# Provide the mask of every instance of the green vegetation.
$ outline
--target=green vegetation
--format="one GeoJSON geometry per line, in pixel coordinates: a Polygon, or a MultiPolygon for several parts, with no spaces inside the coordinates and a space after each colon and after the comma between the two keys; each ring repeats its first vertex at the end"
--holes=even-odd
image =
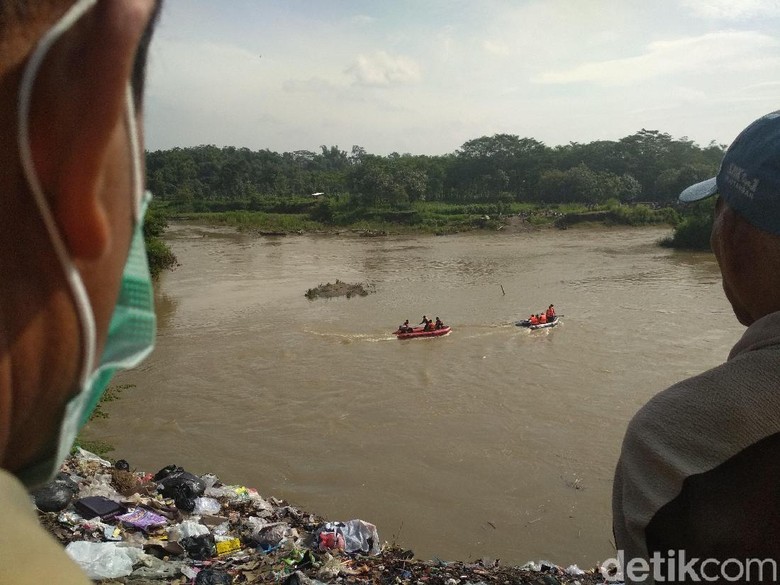
{"type": "Polygon", "coordinates": [[[713,221],[714,205],[713,198],[688,206],[684,211],[684,215],[671,236],[663,239],[659,242],[661,246],[678,249],[710,250],[710,235],[713,221]]]}
{"type": "Polygon", "coordinates": [[[166,209],[160,205],[152,203],[149,208],[144,219],[143,231],[150,272],[153,279],[157,279],[159,275],[163,270],[172,268],[176,265],[177,261],[176,257],[166,243],[162,241],[161,237],[168,224],[168,219],[166,209]]]}
{"type": "MultiPolygon", "coordinates": [[[[454,153],[435,156],[392,153],[386,157],[370,154],[357,145],[349,152],[323,145],[317,153],[304,150],[281,153],[232,147],[200,146],[147,153],[148,185],[170,214],[267,233],[290,233],[316,231],[362,230],[374,233],[424,232],[440,234],[477,229],[501,229],[510,216],[520,216],[530,227],[556,224],[561,227],[594,221],[608,224],[645,225],[661,223],[676,224],[681,218],[672,206],[683,187],[714,175],[725,148],[714,143],[703,148],[684,137],[678,140],[656,130],[643,130],[619,140],[576,143],[551,148],[534,139],[502,134],[468,140],[454,153]]],[[[162,268],[176,263],[174,258],[162,256],[162,268]]]]}
{"type": "Polygon", "coordinates": [[[534,139],[501,133],[470,140],[454,153],[436,156],[393,153],[387,156],[372,155],[357,145],[348,153],[335,146],[322,146],[319,153],[303,150],[281,153],[232,147],[200,146],[147,153],[148,187],[176,213],[198,212],[253,211],[288,214],[313,213],[317,222],[330,223],[329,200],[345,198],[353,209],[385,208],[403,210],[417,202],[440,202],[462,204],[572,203],[603,204],[609,201],[671,203],[683,187],[714,174],[724,151],[723,146],[712,143],[703,149],[685,137],[676,140],[666,133],[645,129],[616,141],[599,141],[586,144],[573,143],[552,148],[534,139]],[[315,212],[309,207],[315,193],[322,203],[315,212]]]}
{"type": "Polygon", "coordinates": [[[602,205],[563,204],[542,206],[531,204],[471,204],[465,205],[434,202],[416,202],[404,210],[381,208],[352,208],[347,200],[332,199],[328,203],[327,217],[321,216],[321,203],[312,203],[310,213],[279,214],[256,211],[234,211],[178,214],[179,218],[217,225],[228,225],[242,231],[271,235],[296,233],[353,231],[369,235],[413,233],[447,234],[476,230],[501,230],[515,218],[522,217],[521,223],[533,228],[550,226],[567,227],[577,224],[596,222],[607,225],[652,225],[661,224],[676,225],[680,215],[671,207],[654,208],[644,204],[627,205],[615,201],[602,205]]]}

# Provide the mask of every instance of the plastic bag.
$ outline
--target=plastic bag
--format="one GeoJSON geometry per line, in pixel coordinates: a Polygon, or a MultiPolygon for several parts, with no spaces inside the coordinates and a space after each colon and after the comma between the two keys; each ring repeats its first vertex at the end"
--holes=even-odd
{"type": "Polygon", "coordinates": [[[130,510],[125,514],[116,517],[116,520],[120,521],[125,524],[135,528],[147,531],[151,528],[167,524],[168,520],[164,517],[142,508],[135,508],[130,510]]]}
{"type": "Polygon", "coordinates": [[[102,497],[119,502],[125,499],[113,488],[113,479],[112,475],[105,473],[98,473],[84,481],[79,492],[79,497],[102,497]]]}
{"type": "Polygon", "coordinates": [[[78,447],[74,455],[75,459],[78,460],[91,461],[99,463],[103,467],[110,467],[112,466],[110,462],[100,457],[95,454],[78,447]]]}
{"type": "Polygon", "coordinates": [[[179,467],[174,464],[171,464],[159,470],[153,477],[154,481],[159,481],[166,477],[172,473],[177,472],[182,472],[183,468],[179,467]]]}
{"type": "Polygon", "coordinates": [[[168,540],[181,542],[184,538],[209,534],[209,531],[207,527],[194,521],[185,521],[168,529],[168,540]]]}
{"type": "Polygon", "coordinates": [[[210,473],[200,476],[206,486],[207,489],[215,486],[219,482],[219,478],[215,474],[210,473]]]}
{"type": "Polygon", "coordinates": [[[210,568],[207,568],[200,571],[196,576],[195,581],[195,585],[232,585],[233,581],[231,576],[226,572],[210,568]]]}
{"type": "MultiPolygon", "coordinates": [[[[164,498],[173,498],[178,509],[185,511],[192,512],[195,508],[195,498],[202,496],[206,488],[205,482],[198,477],[188,472],[181,470],[181,468],[177,468],[158,481],[158,489],[162,494],[164,498]]],[[[157,473],[162,473],[166,468],[157,473]]]]}
{"type": "Polygon", "coordinates": [[[193,513],[200,515],[208,514],[211,515],[217,515],[222,507],[217,500],[213,498],[203,497],[199,497],[194,499],[194,508],[193,513]]]}
{"type": "Polygon", "coordinates": [[[380,549],[378,532],[375,525],[358,519],[354,519],[344,523],[340,522],[326,523],[317,530],[316,534],[319,550],[325,550],[334,548],[338,549],[342,548],[348,553],[361,553],[373,555],[379,554],[380,549]]]}
{"type": "Polygon", "coordinates": [[[186,566],[182,561],[166,560],[162,560],[148,554],[143,565],[135,569],[130,578],[132,583],[138,580],[145,579],[144,583],[150,583],[171,582],[175,582],[176,577],[182,574],[186,566]]]}
{"type": "Polygon", "coordinates": [[[77,563],[90,579],[103,579],[123,577],[132,574],[133,558],[130,548],[120,547],[114,542],[100,543],[81,541],[76,541],[69,544],[65,549],[67,554],[77,563]]]}
{"type": "Polygon", "coordinates": [[[325,585],[323,582],[309,577],[300,571],[296,571],[287,577],[283,583],[283,585],[325,585]]]}
{"type": "Polygon", "coordinates": [[[227,554],[241,550],[241,542],[238,538],[226,536],[217,536],[215,539],[216,554],[221,555],[227,554]]]}
{"type": "Polygon", "coordinates": [[[188,537],[181,540],[180,543],[185,549],[190,558],[197,560],[207,560],[215,556],[215,538],[210,534],[188,537]]]}
{"type": "Polygon", "coordinates": [[[32,492],[35,503],[39,510],[46,512],[58,512],[66,508],[78,491],[78,486],[66,473],[59,473],[53,481],[38,489],[32,492]]]}

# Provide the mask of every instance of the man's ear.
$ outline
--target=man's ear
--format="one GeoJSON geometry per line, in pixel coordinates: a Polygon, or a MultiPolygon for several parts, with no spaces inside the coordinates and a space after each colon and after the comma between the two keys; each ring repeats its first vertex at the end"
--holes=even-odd
{"type": "Polygon", "coordinates": [[[731,264],[730,268],[735,275],[741,275],[747,267],[754,265],[759,242],[756,236],[756,229],[741,215],[730,207],[724,210],[721,226],[722,234],[726,248],[728,260],[731,264]]]}
{"type": "Polygon", "coordinates": [[[126,125],[126,97],[138,46],[154,8],[154,0],[112,0],[97,3],[54,43],[43,61],[33,87],[30,117],[30,139],[34,163],[44,192],[72,257],[90,260],[100,258],[111,244],[111,233],[106,202],[103,197],[104,189],[126,186],[128,202],[132,199],[129,142],[126,125]],[[128,145],[118,161],[116,144],[128,145]],[[128,173],[123,177],[114,176],[125,168],[128,173]]]}

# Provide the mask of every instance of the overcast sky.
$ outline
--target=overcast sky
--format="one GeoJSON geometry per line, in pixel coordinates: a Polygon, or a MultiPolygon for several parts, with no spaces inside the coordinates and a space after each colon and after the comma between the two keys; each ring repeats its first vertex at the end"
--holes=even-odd
{"type": "Polygon", "coordinates": [[[780,0],[224,0],[167,0],[151,51],[146,115],[147,149],[204,144],[229,145],[282,152],[336,145],[347,151],[359,144],[372,153],[439,154],[456,151],[466,140],[500,132],[539,139],[548,145],[621,138],[643,128],[656,129],[706,145],[712,140],[728,144],[752,119],[780,107],[780,0]]]}

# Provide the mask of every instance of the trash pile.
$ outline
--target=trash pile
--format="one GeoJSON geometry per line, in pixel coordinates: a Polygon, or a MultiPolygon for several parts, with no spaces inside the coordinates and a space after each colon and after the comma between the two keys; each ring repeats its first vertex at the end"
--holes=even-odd
{"type": "Polygon", "coordinates": [[[575,566],[564,569],[548,562],[530,563],[522,567],[503,567],[490,560],[472,564],[417,560],[411,551],[380,543],[375,525],[358,519],[342,522],[327,522],[275,498],[264,499],[253,489],[238,485],[225,485],[213,474],[198,476],[172,464],[154,474],[132,471],[124,459],[112,464],[82,449],[68,460],[55,480],[32,493],[42,525],[64,545],[68,555],[96,582],[107,584],[155,585],[165,583],[213,585],[272,583],[315,585],[322,583],[402,583],[456,585],[472,583],[596,584],[604,581],[597,571],[583,572],[575,566]]]}

